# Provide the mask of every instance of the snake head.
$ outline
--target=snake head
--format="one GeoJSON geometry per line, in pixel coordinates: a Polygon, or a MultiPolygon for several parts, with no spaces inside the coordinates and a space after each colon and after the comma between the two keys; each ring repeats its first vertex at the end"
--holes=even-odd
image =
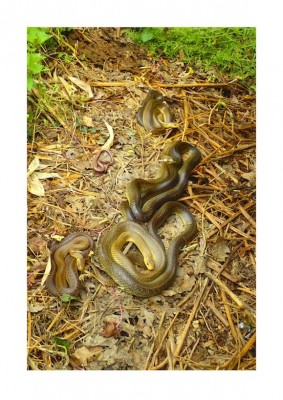
{"type": "Polygon", "coordinates": [[[146,258],[145,260],[144,258],[145,265],[147,269],[151,271],[155,269],[155,263],[153,259],[151,258],[146,258]]]}
{"type": "Polygon", "coordinates": [[[75,258],[76,260],[77,267],[79,271],[83,271],[85,266],[85,258],[82,253],[81,251],[71,250],[69,252],[71,256],[75,258]]]}

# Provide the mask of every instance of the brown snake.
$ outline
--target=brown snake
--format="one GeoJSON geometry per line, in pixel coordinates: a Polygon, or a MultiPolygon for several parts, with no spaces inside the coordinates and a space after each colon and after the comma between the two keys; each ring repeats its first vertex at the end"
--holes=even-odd
{"type": "Polygon", "coordinates": [[[54,245],[51,250],[51,271],[47,279],[47,286],[50,292],[54,295],[61,295],[65,293],[72,295],[77,294],[80,289],[80,283],[78,275],[78,270],[83,271],[85,263],[85,261],[93,247],[93,239],[88,235],[84,233],[75,233],[66,237],[60,242],[54,245]]]}

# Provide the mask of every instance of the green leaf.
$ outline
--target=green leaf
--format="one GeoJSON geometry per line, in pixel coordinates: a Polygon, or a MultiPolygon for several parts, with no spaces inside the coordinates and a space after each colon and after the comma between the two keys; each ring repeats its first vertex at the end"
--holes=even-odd
{"type": "Polygon", "coordinates": [[[60,296],[60,300],[63,302],[69,302],[73,300],[77,300],[78,298],[74,296],[70,296],[72,295],[65,293],[60,296]]]}
{"type": "Polygon", "coordinates": [[[29,74],[28,73],[27,80],[27,90],[30,91],[31,91],[34,86],[35,86],[35,83],[31,75],[29,74]]]}
{"type": "Polygon", "coordinates": [[[62,339],[58,337],[54,337],[54,341],[57,345],[65,348],[67,352],[68,355],[69,353],[70,342],[68,340],[62,339]]]}
{"type": "Polygon", "coordinates": [[[45,56],[39,53],[28,53],[27,56],[27,61],[28,71],[33,74],[37,74],[43,71],[45,71],[48,69],[44,67],[41,62],[45,57],[45,56]]]}
{"type": "Polygon", "coordinates": [[[141,34],[141,39],[143,43],[144,41],[144,43],[151,40],[152,38],[153,40],[154,34],[151,30],[147,29],[144,29],[141,34]]]}
{"type": "Polygon", "coordinates": [[[34,47],[38,47],[46,41],[52,37],[52,36],[46,33],[44,28],[27,28],[27,39],[34,47]]]}

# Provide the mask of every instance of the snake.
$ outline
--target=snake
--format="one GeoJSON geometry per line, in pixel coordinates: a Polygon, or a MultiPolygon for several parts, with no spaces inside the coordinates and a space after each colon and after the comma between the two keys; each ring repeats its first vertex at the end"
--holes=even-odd
{"type": "Polygon", "coordinates": [[[140,125],[144,127],[146,131],[149,131],[155,134],[161,133],[163,131],[168,127],[175,126],[174,123],[172,126],[172,115],[169,106],[165,101],[163,95],[159,92],[155,90],[149,90],[146,97],[143,101],[142,104],[137,113],[137,119],[140,125]]]}
{"type": "Polygon", "coordinates": [[[157,295],[169,286],[174,279],[176,272],[178,253],[181,247],[190,242],[195,236],[197,231],[195,219],[189,210],[182,203],[175,201],[168,201],[158,211],[151,220],[147,228],[134,221],[122,221],[117,224],[102,236],[98,249],[98,256],[100,264],[103,270],[126,292],[141,298],[146,298],[157,295]],[[158,230],[170,215],[175,214],[180,216],[185,227],[183,231],[171,242],[165,256],[165,249],[161,239],[158,234],[158,230]],[[132,242],[137,246],[144,256],[144,264],[151,267],[146,270],[142,271],[135,265],[123,254],[122,249],[127,242],[132,242]],[[154,271],[151,270],[154,262],[154,271]]]}
{"type": "Polygon", "coordinates": [[[127,185],[126,190],[126,194],[127,200],[121,204],[121,212],[125,218],[142,222],[146,222],[151,218],[161,205],[167,201],[173,201],[180,197],[186,186],[190,175],[193,169],[201,161],[201,155],[198,149],[185,142],[180,141],[178,142],[172,142],[164,148],[162,156],[167,161],[162,164],[160,175],[157,179],[148,180],[139,178],[131,180],[127,185]],[[186,155],[186,159],[182,158],[186,155]]]}
{"type": "Polygon", "coordinates": [[[93,247],[94,243],[92,238],[90,235],[83,233],[73,233],[64,238],[61,242],[55,244],[51,249],[51,270],[47,280],[47,286],[51,294],[55,295],[61,295],[65,293],[71,295],[77,294],[80,290],[80,283],[78,273],[78,271],[83,271],[85,266],[85,261],[93,247]]]}

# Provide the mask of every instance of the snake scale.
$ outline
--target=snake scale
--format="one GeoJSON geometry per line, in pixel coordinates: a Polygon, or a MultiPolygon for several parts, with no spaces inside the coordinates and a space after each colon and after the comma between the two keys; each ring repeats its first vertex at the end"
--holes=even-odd
{"type": "MultiPolygon", "coordinates": [[[[122,202],[120,210],[125,220],[118,223],[102,234],[97,251],[101,269],[119,286],[125,291],[138,297],[145,298],[158,294],[168,287],[174,279],[177,266],[177,259],[180,248],[191,241],[195,237],[197,229],[194,217],[184,204],[177,201],[185,189],[192,171],[201,159],[200,151],[186,142],[171,142],[164,149],[161,156],[162,164],[157,178],[149,179],[134,179],[127,184],[126,191],[126,201],[122,202]],[[158,232],[159,229],[173,213],[181,219],[184,228],[172,241],[166,251],[158,232]],[[132,260],[130,256],[123,253],[126,243],[133,243],[142,255],[145,268],[141,268],[140,263],[132,260]]],[[[56,296],[64,293],[77,294],[81,286],[78,276],[78,270],[82,271],[87,258],[93,247],[93,239],[85,233],[76,233],[66,237],[63,241],[51,248],[51,271],[47,281],[47,285],[50,292],[56,296]]],[[[172,121],[170,111],[162,96],[157,91],[150,91],[138,113],[138,122],[146,125],[147,129],[152,129],[162,120],[165,124],[172,121]],[[157,102],[158,112],[153,110],[153,100],[157,102]]]]}

